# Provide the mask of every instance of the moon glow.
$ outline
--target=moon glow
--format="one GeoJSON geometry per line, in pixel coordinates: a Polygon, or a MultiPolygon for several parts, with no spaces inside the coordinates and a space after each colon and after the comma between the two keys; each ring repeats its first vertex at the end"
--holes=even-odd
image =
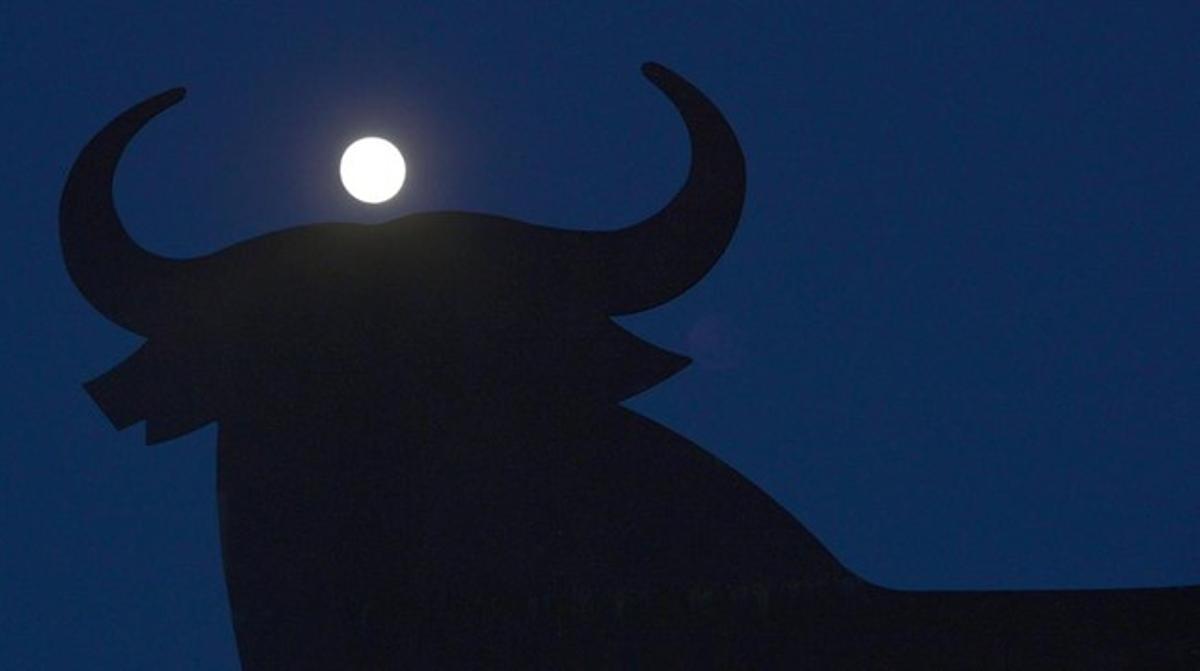
{"type": "Polygon", "coordinates": [[[377,137],[364,137],[348,145],[341,158],[339,171],[343,185],[349,194],[360,201],[371,204],[383,203],[396,195],[403,185],[406,175],[406,164],[399,150],[390,141],[377,137]]]}

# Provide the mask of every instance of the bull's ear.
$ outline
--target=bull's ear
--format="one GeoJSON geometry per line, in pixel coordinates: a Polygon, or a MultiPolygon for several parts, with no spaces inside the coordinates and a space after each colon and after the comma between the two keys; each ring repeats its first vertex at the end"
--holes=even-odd
{"type": "Polygon", "coordinates": [[[596,360],[589,365],[593,379],[586,381],[587,385],[602,391],[602,399],[611,402],[619,402],[641,393],[662,382],[681,371],[693,361],[688,357],[656,346],[633,334],[609,319],[605,321],[612,327],[603,331],[602,336],[593,340],[591,350],[596,360]]]}
{"type": "Polygon", "coordinates": [[[116,428],[123,429],[142,421],[146,422],[145,443],[151,445],[182,436],[202,427],[215,419],[216,413],[211,400],[216,380],[209,379],[213,367],[205,365],[195,353],[189,354],[151,341],[145,344],[124,361],[106,373],[84,384],[85,389],[116,428]]]}
{"type": "Polygon", "coordinates": [[[589,403],[618,403],[647,390],[679,372],[691,362],[688,357],[660,348],[631,333],[607,316],[597,315],[562,331],[558,331],[545,338],[528,339],[525,350],[517,350],[507,361],[507,377],[517,381],[521,386],[538,388],[543,397],[589,403]]]}
{"type": "Polygon", "coordinates": [[[144,414],[137,399],[141,394],[142,385],[137,382],[142,377],[135,372],[141,367],[139,360],[143,355],[144,346],[108,372],[83,384],[84,388],[117,430],[124,429],[144,419],[144,414]]]}

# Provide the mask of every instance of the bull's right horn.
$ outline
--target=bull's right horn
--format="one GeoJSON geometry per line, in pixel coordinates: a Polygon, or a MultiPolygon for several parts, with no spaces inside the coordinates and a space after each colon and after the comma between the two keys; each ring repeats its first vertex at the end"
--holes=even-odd
{"type": "Polygon", "coordinates": [[[79,154],[69,174],[60,203],[59,228],[63,257],[71,279],[87,300],[110,320],[136,333],[148,334],[160,320],[169,319],[170,306],[177,303],[183,289],[196,279],[199,269],[196,261],[169,259],[144,250],[129,236],[116,212],[113,199],[113,185],[115,168],[125,148],[135,134],[152,118],[184,97],[184,89],[175,88],[148,99],[127,110],[102,129],[79,154]]]}

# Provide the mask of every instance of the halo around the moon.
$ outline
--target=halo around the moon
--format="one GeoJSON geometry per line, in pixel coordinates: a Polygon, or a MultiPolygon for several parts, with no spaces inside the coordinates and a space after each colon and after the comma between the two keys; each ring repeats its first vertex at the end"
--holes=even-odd
{"type": "Polygon", "coordinates": [[[406,175],[406,165],[403,157],[397,148],[387,140],[377,137],[364,137],[350,144],[342,154],[339,171],[342,183],[351,196],[363,202],[374,204],[385,202],[395,196],[403,185],[406,175]]]}

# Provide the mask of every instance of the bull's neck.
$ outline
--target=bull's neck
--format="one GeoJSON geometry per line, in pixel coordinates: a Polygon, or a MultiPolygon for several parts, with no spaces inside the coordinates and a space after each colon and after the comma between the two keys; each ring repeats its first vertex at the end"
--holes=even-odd
{"type": "Polygon", "coordinates": [[[323,386],[301,385],[231,409],[222,419],[223,432],[266,434],[276,434],[281,438],[305,434],[329,440],[378,440],[428,443],[459,439],[484,440],[508,440],[524,434],[576,434],[605,417],[628,412],[614,403],[580,401],[567,395],[533,396],[518,390],[501,390],[484,387],[464,388],[459,393],[381,392],[348,384],[331,383],[323,386]]]}

